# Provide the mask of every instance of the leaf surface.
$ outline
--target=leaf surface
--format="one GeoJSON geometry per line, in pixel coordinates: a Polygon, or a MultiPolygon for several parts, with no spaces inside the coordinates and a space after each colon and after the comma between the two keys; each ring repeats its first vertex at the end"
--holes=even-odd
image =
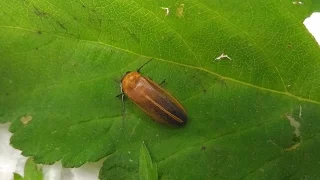
{"type": "Polygon", "coordinates": [[[281,0],[259,1],[218,1],[191,0],[181,1],[160,1],[130,0],[114,1],[12,0],[1,0],[0,7],[0,122],[12,122],[10,129],[14,134],[10,142],[26,156],[33,156],[36,162],[50,164],[60,160],[65,167],[75,167],[107,157],[100,172],[100,179],[138,179],[140,148],[142,141],[146,143],[152,160],[157,166],[158,174],[161,179],[274,179],[300,178],[315,179],[320,177],[319,167],[320,131],[320,48],[301,22],[319,6],[315,0],[307,0],[300,4],[281,0]],[[170,128],[154,122],[130,101],[126,101],[126,116],[122,123],[122,103],[115,96],[120,93],[119,81],[126,71],[133,71],[151,58],[155,59],[141,70],[142,74],[158,82],[166,80],[164,88],[180,101],[187,111],[189,120],[184,128],[170,128]],[[226,54],[231,60],[217,58],[226,54]]]}
{"type": "Polygon", "coordinates": [[[43,175],[41,169],[37,167],[37,163],[36,165],[32,158],[28,158],[25,164],[24,171],[24,177],[16,173],[14,173],[14,180],[43,180],[43,175]]]}
{"type": "Polygon", "coordinates": [[[157,170],[156,165],[153,164],[149,153],[147,148],[143,142],[140,149],[139,164],[139,176],[140,180],[157,180],[158,178],[157,170]]]}

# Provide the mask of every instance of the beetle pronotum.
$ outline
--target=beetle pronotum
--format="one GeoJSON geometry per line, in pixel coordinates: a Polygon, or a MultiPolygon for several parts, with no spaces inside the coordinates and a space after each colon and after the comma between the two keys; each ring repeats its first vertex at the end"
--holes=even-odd
{"type": "Polygon", "coordinates": [[[161,123],[172,125],[176,125],[180,126],[185,124],[187,121],[187,117],[186,112],[180,103],[171,95],[161,87],[150,79],[141,75],[140,72],[141,68],[152,60],[151,59],[140,67],[137,71],[128,72],[122,77],[120,85],[121,89],[122,97],[122,102],[125,94],[128,97],[136,104],[147,114],[154,120],[161,123]]]}

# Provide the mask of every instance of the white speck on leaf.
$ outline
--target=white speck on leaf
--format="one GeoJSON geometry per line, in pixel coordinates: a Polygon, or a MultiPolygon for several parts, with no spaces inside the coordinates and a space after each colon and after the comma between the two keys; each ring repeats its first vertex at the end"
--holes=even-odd
{"type": "Polygon", "coordinates": [[[160,7],[161,9],[166,10],[166,12],[165,16],[168,16],[170,12],[170,11],[169,7],[160,7]]]}
{"type": "Polygon", "coordinates": [[[296,120],[290,115],[286,115],[287,119],[288,119],[291,126],[294,127],[295,131],[294,129],[294,133],[297,137],[301,137],[300,132],[300,123],[296,120]]]}
{"type": "Polygon", "coordinates": [[[302,108],[300,104],[299,118],[301,119],[302,115],[302,108]]]}
{"type": "Polygon", "coordinates": [[[229,56],[223,53],[221,55],[214,59],[217,60],[221,60],[226,58],[230,60],[232,60],[229,56]]]}
{"type": "MultiPolygon", "coordinates": [[[[295,136],[299,138],[300,140],[301,141],[294,144],[290,147],[285,149],[287,151],[291,151],[296,149],[301,145],[302,139],[300,129],[300,124],[295,118],[290,115],[285,115],[289,122],[292,127],[294,128],[294,132],[295,136]]],[[[302,111],[300,111],[299,116],[301,112],[302,111]]]]}
{"type": "Polygon", "coordinates": [[[303,2],[299,1],[293,1],[292,3],[295,5],[303,5],[303,2]]]}

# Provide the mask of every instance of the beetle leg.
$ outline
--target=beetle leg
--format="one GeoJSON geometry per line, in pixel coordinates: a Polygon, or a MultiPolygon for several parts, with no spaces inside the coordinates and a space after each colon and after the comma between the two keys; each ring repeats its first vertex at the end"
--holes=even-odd
{"type": "Polygon", "coordinates": [[[158,85],[162,86],[166,81],[166,79],[165,79],[158,85]]]}
{"type": "Polygon", "coordinates": [[[122,93],[119,94],[114,97],[120,98],[122,98],[120,97],[124,94],[122,93]]]}

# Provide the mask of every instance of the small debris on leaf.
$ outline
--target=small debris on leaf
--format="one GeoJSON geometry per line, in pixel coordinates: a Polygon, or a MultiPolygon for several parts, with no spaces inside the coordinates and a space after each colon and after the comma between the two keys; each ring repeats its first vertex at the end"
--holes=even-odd
{"type": "Polygon", "coordinates": [[[186,5],[183,4],[181,4],[177,7],[176,14],[179,18],[182,18],[184,15],[184,6],[186,5]]]}
{"type": "Polygon", "coordinates": [[[166,10],[166,12],[165,16],[168,16],[170,12],[170,11],[169,7],[160,7],[161,9],[166,10]]]}
{"type": "Polygon", "coordinates": [[[293,1],[292,3],[295,5],[302,5],[304,3],[300,1],[293,1]]]}
{"type": "Polygon", "coordinates": [[[218,57],[214,59],[217,60],[221,60],[226,58],[230,60],[232,60],[229,56],[223,53],[218,57]]]}

